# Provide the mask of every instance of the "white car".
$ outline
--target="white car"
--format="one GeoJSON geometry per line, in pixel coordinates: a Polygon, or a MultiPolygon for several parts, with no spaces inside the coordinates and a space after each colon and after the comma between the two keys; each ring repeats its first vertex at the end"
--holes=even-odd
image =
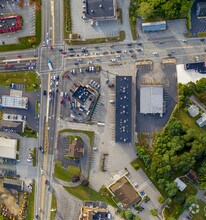
{"type": "Polygon", "coordinates": [[[154,52],[151,54],[155,55],[158,55],[158,52],[154,52]]]}
{"type": "Polygon", "coordinates": [[[43,169],[41,169],[41,175],[45,174],[44,173],[43,169]]]}
{"type": "Polygon", "coordinates": [[[32,162],[32,160],[28,158],[27,157],[27,162],[32,162]]]}
{"type": "Polygon", "coordinates": [[[56,83],[56,86],[60,85],[59,84],[58,80],[56,83]]]}

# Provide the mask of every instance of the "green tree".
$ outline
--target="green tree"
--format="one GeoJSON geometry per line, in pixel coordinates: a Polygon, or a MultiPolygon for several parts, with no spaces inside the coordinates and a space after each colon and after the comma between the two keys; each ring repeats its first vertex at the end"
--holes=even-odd
{"type": "Polygon", "coordinates": [[[124,214],[126,218],[126,219],[130,220],[133,216],[133,214],[130,210],[126,210],[124,214]]]}
{"type": "Polygon", "coordinates": [[[157,213],[157,210],[153,209],[151,210],[150,211],[151,215],[155,216],[159,215],[157,213]]]}
{"type": "Polygon", "coordinates": [[[175,182],[167,182],[165,188],[165,190],[168,196],[171,197],[175,196],[176,195],[178,190],[177,185],[175,182]]]}
{"type": "Polygon", "coordinates": [[[152,16],[154,9],[153,5],[149,2],[144,2],[144,1],[140,3],[140,8],[139,6],[138,12],[139,16],[147,20],[149,18],[152,16]]]}
{"type": "Polygon", "coordinates": [[[184,207],[185,209],[189,208],[191,204],[196,203],[197,203],[197,200],[195,196],[193,195],[188,195],[190,196],[186,197],[186,199],[184,203],[184,207]]]}

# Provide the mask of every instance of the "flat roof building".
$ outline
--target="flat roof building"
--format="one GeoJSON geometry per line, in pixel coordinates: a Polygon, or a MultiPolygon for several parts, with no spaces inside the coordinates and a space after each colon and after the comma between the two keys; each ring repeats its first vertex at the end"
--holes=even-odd
{"type": "Polygon", "coordinates": [[[92,94],[85,86],[79,85],[74,92],[72,96],[74,98],[80,103],[81,103],[83,106],[92,94]]]}
{"type": "Polygon", "coordinates": [[[23,133],[24,131],[25,126],[25,122],[21,121],[23,122],[16,121],[2,120],[0,120],[0,131],[8,131],[14,133],[12,132],[17,133],[23,133]]]}
{"type": "Polygon", "coordinates": [[[206,17],[206,2],[198,2],[196,6],[196,13],[197,17],[206,17]]]}
{"type": "Polygon", "coordinates": [[[3,158],[12,159],[16,160],[17,148],[17,139],[11,139],[3,137],[0,137],[0,158],[3,158]]]}
{"type": "Polygon", "coordinates": [[[86,0],[85,16],[89,19],[98,20],[112,20],[117,18],[117,14],[116,12],[117,8],[117,4],[116,0],[86,0]]]}
{"type": "Polygon", "coordinates": [[[24,181],[15,179],[11,179],[5,178],[4,179],[2,183],[4,188],[9,189],[7,190],[12,190],[23,191],[24,189],[24,181]]]}
{"type": "Polygon", "coordinates": [[[167,26],[166,21],[159,21],[161,22],[156,22],[142,23],[142,30],[145,32],[150,32],[159,31],[166,30],[167,28],[167,26]]]}
{"type": "Polygon", "coordinates": [[[115,132],[115,142],[124,143],[131,143],[132,137],[132,130],[131,132],[132,126],[132,76],[116,76],[116,99],[115,104],[116,109],[115,132]]]}
{"type": "Polygon", "coordinates": [[[74,139],[69,145],[69,156],[73,158],[79,158],[84,155],[84,149],[82,140],[77,139],[79,138],[74,138],[74,139]]]}
{"type": "Polygon", "coordinates": [[[21,16],[19,15],[15,16],[0,16],[0,34],[3,33],[15,32],[21,30],[21,16]]]}
{"type": "Polygon", "coordinates": [[[119,199],[123,207],[123,208],[127,209],[128,208],[134,204],[139,202],[140,200],[141,202],[141,198],[137,192],[134,188],[129,182],[126,178],[127,177],[123,177],[120,179],[114,184],[109,188],[114,195],[119,199]]]}
{"type": "Polygon", "coordinates": [[[160,114],[161,117],[163,113],[163,86],[161,85],[153,85],[151,86],[145,85],[141,86],[140,87],[140,113],[145,114],[160,114]]]}
{"type": "Polygon", "coordinates": [[[185,64],[185,69],[188,70],[194,70],[199,72],[200,73],[206,73],[206,62],[198,62],[194,63],[189,63],[185,64]]]}
{"type": "Polygon", "coordinates": [[[1,102],[2,107],[13,108],[28,109],[28,97],[19,97],[7,96],[3,95],[2,98],[2,104],[1,102]]]}

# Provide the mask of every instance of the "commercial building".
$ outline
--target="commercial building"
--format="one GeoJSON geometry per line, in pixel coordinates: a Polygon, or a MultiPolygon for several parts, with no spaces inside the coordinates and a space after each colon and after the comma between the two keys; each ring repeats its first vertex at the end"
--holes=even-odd
{"type": "Polygon", "coordinates": [[[7,190],[12,190],[23,191],[24,189],[24,181],[20,180],[12,179],[4,178],[4,179],[2,183],[4,188],[9,189],[7,190]]]}
{"type": "Polygon", "coordinates": [[[206,2],[198,2],[196,6],[196,13],[197,17],[206,17],[206,2]]]}
{"type": "Polygon", "coordinates": [[[73,158],[79,158],[84,155],[84,149],[82,140],[78,139],[79,138],[74,138],[74,139],[69,145],[69,156],[73,158]]]}
{"type": "Polygon", "coordinates": [[[0,131],[8,131],[14,133],[12,132],[17,133],[22,133],[24,132],[25,124],[27,124],[23,121],[19,122],[21,121],[14,121],[4,120],[0,120],[0,131]]]}
{"type": "Polygon", "coordinates": [[[92,94],[91,93],[85,86],[79,85],[74,92],[72,96],[75,99],[82,105],[85,105],[86,103],[89,99],[92,94]]]}
{"type": "Polygon", "coordinates": [[[193,105],[192,105],[188,108],[188,112],[191,117],[196,117],[199,113],[199,108],[197,106],[193,105]]]}
{"type": "Polygon", "coordinates": [[[206,113],[203,113],[201,116],[196,122],[199,126],[200,127],[202,127],[206,125],[206,113]]]}
{"type": "Polygon", "coordinates": [[[200,73],[206,73],[206,62],[197,62],[195,63],[189,63],[185,64],[185,69],[188,70],[194,70],[200,73]]]}
{"type": "Polygon", "coordinates": [[[166,21],[162,21],[158,22],[154,22],[146,23],[142,23],[142,30],[145,32],[150,32],[159,31],[166,30],[167,28],[167,26],[166,21]]]}
{"type": "Polygon", "coordinates": [[[153,86],[147,85],[142,85],[144,86],[140,86],[140,113],[145,114],[160,114],[160,118],[164,112],[163,107],[164,102],[163,101],[163,86],[161,85],[151,85],[153,86]]]}
{"type": "Polygon", "coordinates": [[[8,159],[12,160],[16,160],[17,150],[17,140],[15,139],[11,139],[3,137],[0,137],[0,158],[8,159]]]}
{"type": "Polygon", "coordinates": [[[113,194],[114,195],[118,198],[121,203],[123,208],[126,209],[137,203],[141,201],[141,198],[137,192],[134,188],[129,182],[126,178],[127,177],[123,177],[120,179],[114,184],[109,188],[113,194]]]}
{"type": "Polygon", "coordinates": [[[3,33],[15,32],[21,30],[21,16],[19,15],[15,16],[0,16],[0,34],[3,33]]]}
{"type": "Polygon", "coordinates": [[[13,108],[28,109],[28,105],[29,101],[28,102],[28,97],[22,97],[6,96],[2,96],[2,104],[1,102],[2,107],[13,108]]]}
{"type": "Polygon", "coordinates": [[[132,86],[132,76],[116,76],[116,98],[115,105],[116,110],[115,129],[115,142],[124,143],[131,143],[132,137],[132,86]]]}
{"type": "Polygon", "coordinates": [[[116,0],[106,0],[102,1],[92,0],[86,0],[85,11],[85,17],[89,19],[96,20],[112,20],[117,18],[117,4],[116,0]]]}

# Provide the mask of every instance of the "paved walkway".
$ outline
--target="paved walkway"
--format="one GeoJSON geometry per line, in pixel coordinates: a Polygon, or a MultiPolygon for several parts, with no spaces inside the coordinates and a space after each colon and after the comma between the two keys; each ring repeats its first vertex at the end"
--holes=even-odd
{"type": "Polygon", "coordinates": [[[63,186],[73,187],[77,186],[81,184],[81,181],[80,181],[76,183],[64,181],[55,177],[56,178],[54,178],[56,182],[63,186]]]}

